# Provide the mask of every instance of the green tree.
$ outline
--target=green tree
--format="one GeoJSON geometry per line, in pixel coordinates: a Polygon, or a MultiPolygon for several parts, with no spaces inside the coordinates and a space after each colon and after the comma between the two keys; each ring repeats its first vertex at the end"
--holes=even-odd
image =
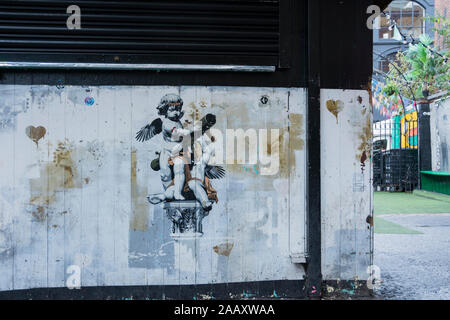
{"type": "Polygon", "coordinates": [[[415,98],[418,99],[423,98],[425,92],[431,95],[441,91],[450,91],[450,73],[448,61],[449,55],[448,49],[439,52],[433,48],[433,41],[428,35],[423,34],[415,44],[410,44],[409,48],[404,52],[398,52],[396,56],[396,61],[392,61],[385,85],[383,89],[383,93],[388,96],[392,96],[395,98],[398,96],[405,97],[411,100],[415,98]]]}
{"type": "Polygon", "coordinates": [[[423,92],[427,91],[430,94],[438,93],[436,92],[450,89],[449,84],[449,68],[447,63],[448,55],[448,51],[439,53],[432,48],[433,41],[427,34],[422,34],[419,42],[410,46],[406,53],[406,59],[410,66],[410,68],[406,73],[406,77],[409,81],[417,83],[419,85],[415,92],[417,96],[421,97],[423,92]]]}
{"type": "Polygon", "coordinates": [[[444,16],[435,16],[437,17],[432,17],[427,19],[435,24],[435,28],[434,26],[433,31],[437,33],[442,39],[442,45],[440,49],[450,48],[450,22],[448,18],[444,16]]]}

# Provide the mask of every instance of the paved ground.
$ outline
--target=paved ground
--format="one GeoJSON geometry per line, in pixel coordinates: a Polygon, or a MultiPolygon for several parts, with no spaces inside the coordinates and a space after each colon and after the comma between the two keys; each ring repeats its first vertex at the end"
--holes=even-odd
{"type": "Polygon", "coordinates": [[[450,213],[442,213],[446,211],[450,212],[450,197],[426,193],[404,194],[392,194],[375,193],[375,241],[374,264],[380,267],[382,281],[381,288],[376,291],[377,296],[382,299],[430,299],[435,300],[450,299],[450,213]],[[406,199],[411,202],[401,205],[406,199]],[[418,210],[423,212],[418,214],[418,210]],[[402,213],[392,213],[397,211],[402,213]]]}

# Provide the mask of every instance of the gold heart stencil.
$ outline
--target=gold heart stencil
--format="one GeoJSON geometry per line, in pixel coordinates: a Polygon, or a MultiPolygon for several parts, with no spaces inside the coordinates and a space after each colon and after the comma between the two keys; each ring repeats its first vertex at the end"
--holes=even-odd
{"type": "Polygon", "coordinates": [[[328,100],[326,103],[327,108],[329,112],[333,114],[336,118],[337,124],[338,122],[338,115],[344,108],[344,104],[342,101],[338,100],[337,101],[333,100],[328,100]]]}
{"type": "Polygon", "coordinates": [[[40,126],[37,127],[37,128],[33,126],[28,126],[25,131],[27,136],[38,145],[38,141],[44,137],[46,133],[46,129],[44,127],[40,126]]]}

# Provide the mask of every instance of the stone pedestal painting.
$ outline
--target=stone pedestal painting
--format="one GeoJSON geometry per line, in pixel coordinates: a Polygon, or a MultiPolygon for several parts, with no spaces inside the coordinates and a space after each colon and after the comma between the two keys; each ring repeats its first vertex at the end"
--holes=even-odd
{"type": "Polygon", "coordinates": [[[209,213],[209,211],[204,210],[200,204],[196,201],[189,200],[187,201],[178,201],[168,202],[164,204],[164,210],[167,216],[172,223],[172,230],[171,237],[175,239],[199,237],[203,235],[202,226],[202,221],[209,213]]]}

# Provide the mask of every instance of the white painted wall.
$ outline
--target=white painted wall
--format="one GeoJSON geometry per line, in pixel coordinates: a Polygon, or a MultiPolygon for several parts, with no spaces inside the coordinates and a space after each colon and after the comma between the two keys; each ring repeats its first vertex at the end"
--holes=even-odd
{"type": "MultiPolygon", "coordinates": [[[[81,286],[187,284],[199,284],[265,280],[302,279],[305,273],[301,265],[292,263],[290,257],[305,254],[305,211],[306,89],[198,87],[75,87],[23,86],[0,86],[0,136],[1,146],[0,169],[0,290],[46,287],[63,287],[69,276],[66,272],[70,265],[81,266],[81,286]],[[212,182],[218,193],[219,201],[203,224],[204,236],[195,240],[175,241],[169,237],[170,223],[160,207],[148,204],[144,196],[161,190],[159,175],[148,166],[161,142],[160,136],[145,144],[134,141],[135,132],[156,117],[156,106],[163,94],[170,92],[181,94],[187,118],[197,109],[199,114],[214,113],[217,117],[216,129],[280,129],[283,133],[280,154],[280,172],[274,176],[262,176],[259,165],[227,165],[227,179],[212,182]],[[45,127],[47,133],[36,143],[25,134],[28,126],[45,127]],[[229,256],[218,254],[220,248],[232,246],[229,256]],[[268,103],[264,106],[259,98],[268,95],[268,103]]],[[[322,258],[324,279],[367,279],[367,269],[372,257],[372,230],[366,220],[372,210],[370,146],[371,112],[367,91],[321,90],[322,218],[322,258]],[[362,166],[361,159],[364,150],[367,156],[362,166]]]]}
{"type": "MultiPolygon", "coordinates": [[[[305,253],[305,209],[306,91],[301,89],[199,87],[90,87],[70,86],[64,87],[11,85],[0,87],[0,290],[66,286],[68,266],[75,265],[81,267],[81,286],[188,284],[200,284],[266,280],[303,279],[304,267],[291,262],[290,255],[305,253]],[[161,142],[160,136],[147,143],[138,143],[134,138],[136,131],[157,117],[156,106],[165,93],[178,93],[183,99],[187,118],[197,109],[201,116],[213,112],[217,117],[216,129],[280,129],[283,133],[280,152],[280,172],[272,176],[262,176],[260,165],[227,165],[227,178],[212,183],[218,192],[219,201],[203,224],[204,236],[195,240],[173,241],[170,237],[170,223],[160,207],[148,204],[144,196],[161,190],[159,175],[148,166],[161,142]],[[47,133],[36,143],[25,134],[28,126],[44,127],[47,133]],[[216,253],[225,243],[233,246],[228,257],[216,253]],[[261,95],[267,95],[269,99],[265,105],[260,102],[261,95]]],[[[351,197],[337,205],[329,198],[337,192],[341,194],[353,185],[353,176],[358,177],[359,164],[355,162],[348,178],[341,176],[342,187],[332,180],[338,169],[332,154],[342,148],[340,162],[348,163],[346,151],[355,153],[346,138],[357,140],[358,129],[339,131],[334,118],[323,112],[325,134],[330,140],[325,140],[324,160],[329,164],[324,171],[325,230],[327,247],[325,255],[335,260],[336,252],[332,250],[333,240],[339,230],[358,232],[358,240],[343,238],[341,245],[350,251],[354,243],[358,245],[354,259],[362,263],[367,260],[366,233],[361,230],[370,204],[365,193],[350,193],[351,197]],[[332,205],[343,208],[339,215],[326,211],[332,205]],[[327,222],[341,221],[339,227],[327,226],[327,222]],[[332,145],[331,139],[339,139],[340,145],[332,145]]],[[[349,106],[342,114],[353,124],[364,118],[358,113],[352,117],[349,106]]],[[[355,92],[336,95],[347,103],[355,92]]],[[[345,274],[361,274],[359,269],[354,272],[349,270],[345,274]]],[[[370,170],[367,166],[364,179],[368,179],[370,170]]],[[[363,109],[354,102],[356,110],[363,109]]],[[[324,266],[329,269],[331,260],[324,266]]]]}
{"type": "Polygon", "coordinates": [[[430,118],[430,125],[432,160],[432,171],[450,172],[450,98],[438,100],[431,104],[430,109],[431,113],[430,118]]]}
{"type": "Polygon", "coordinates": [[[323,278],[329,280],[364,280],[368,279],[367,268],[371,263],[373,250],[372,244],[373,230],[365,219],[372,214],[372,187],[371,178],[372,170],[371,157],[372,125],[372,110],[369,100],[368,92],[360,90],[337,90],[323,89],[321,93],[321,173],[322,219],[322,268],[323,278]]]}

